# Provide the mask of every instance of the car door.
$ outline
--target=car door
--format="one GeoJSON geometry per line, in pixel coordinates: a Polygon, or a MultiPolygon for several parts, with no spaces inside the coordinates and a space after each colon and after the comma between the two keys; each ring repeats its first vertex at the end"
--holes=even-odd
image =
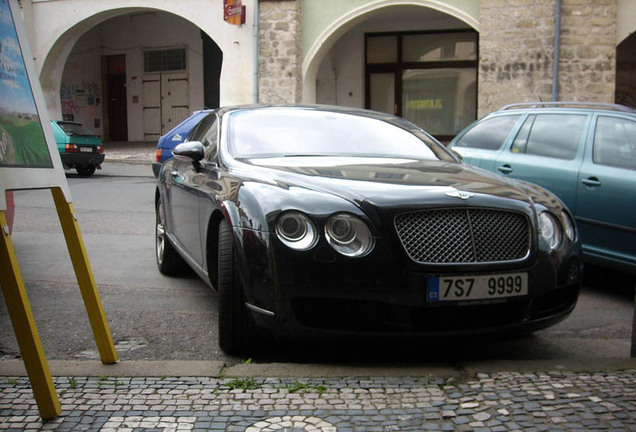
{"type": "Polygon", "coordinates": [[[589,136],[591,143],[586,150],[585,159],[579,173],[578,180],[576,215],[585,253],[590,256],[630,264],[632,268],[636,267],[636,120],[632,117],[599,113],[595,118],[589,136]]]}
{"type": "Polygon", "coordinates": [[[578,175],[584,151],[585,136],[584,132],[589,120],[590,115],[583,113],[535,113],[528,116],[507,149],[499,153],[494,169],[498,173],[538,184],[553,192],[571,209],[575,209],[578,175]]]}
{"type": "Polygon", "coordinates": [[[461,155],[464,162],[487,169],[492,171],[497,156],[506,143],[507,143],[518,127],[517,124],[522,116],[518,114],[497,115],[485,118],[475,123],[459,135],[450,143],[449,147],[461,155]]]}
{"type": "MultiPolygon", "coordinates": [[[[205,196],[207,173],[202,169],[200,164],[179,160],[175,158],[170,175],[170,188],[168,188],[170,196],[170,220],[179,245],[195,263],[202,265],[204,251],[203,242],[201,237],[200,216],[200,199],[205,196]]],[[[216,146],[218,129],[215,114],[211,114],[202,121],[189,135],[186,141],[200,141],[206,149],[210,146],[216,146]]]]}

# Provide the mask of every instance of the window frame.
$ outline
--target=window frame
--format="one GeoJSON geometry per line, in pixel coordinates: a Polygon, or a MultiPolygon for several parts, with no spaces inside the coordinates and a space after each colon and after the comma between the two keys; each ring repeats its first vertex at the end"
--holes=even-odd
{"type": "MultiPolygon", "coordinates": [[[[477,113],[477,109],[479,50],[479,33],[473,29],[452,29],[448,30],[393,32],[375,32],[365,33],[364,38],[365,89],[365,108],[370,109],[371,105],[371,75],[385,73],[394,74],[394,114],[400,117],[404,116],[403,99],[404,91],[403,78],[405,71],[410,70],[465,69],[473,69],[475,74],[475,103],[474,112],[477,113]],[[475,45],[475,60],[456,60],[448,59],[433,61],[404,61],[403,57],[404,37],[415,35],[444,35],[447,34],[473,34],[475,45]],[[374,63],[368,62],[369,39],[376,37],[388,37],[395,36],[397,45],[397,58],[396,62],[374,63]]],[[[436,134],[435,138],[439,140],[449,142],[457,133],[450,134],[436,134]]]]}

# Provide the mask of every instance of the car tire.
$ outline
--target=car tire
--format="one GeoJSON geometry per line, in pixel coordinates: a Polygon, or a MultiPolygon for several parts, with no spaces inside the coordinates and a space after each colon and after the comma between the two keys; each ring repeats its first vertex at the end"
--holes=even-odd
{"type": "Polygon", "coordinates": [[[166,235],[162,200],[160,198],[157,203],[156,210],[155,239],[155,246],[157,267],[162,274],[170,276],[173,275],[177,275],[183,272],[187,265],[183,259],[177,252],[166,235]]]}
{"type": "Polygon", "coordinates": [[[76,170],[79,176],[84,177],[89,177],[93,175],[96,169],[96,166],[92,165],[81,165],[83,166],[78,166],[77,165],[76,170]]]}
{"type": "Polygon", "coordinates": [[[218,280],[219,305],[218,309],[219,345],[224,352],[231,355],[245,354],[250,349],[254,349],[255,335],[255,326],[244,303],[243,287],[239,273],[235,245],[231,228],[223,219],[219,224],[218,258],[218,280]]]}

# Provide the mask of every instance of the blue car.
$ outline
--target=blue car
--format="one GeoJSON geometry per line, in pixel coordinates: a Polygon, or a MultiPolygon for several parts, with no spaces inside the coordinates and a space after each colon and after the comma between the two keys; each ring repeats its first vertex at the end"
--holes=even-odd
{"type": "Polygon", "coordinates": [[[186,119],[160,138],[158,142],[155,161],[152,166],[153,172],[156,178],[160,170],[161,164],[172,157],[172,149],[177,145],[185,141],[187,137],[195,127],[201,123],[201,121],[214,111],[210,109],[195,111],[191,116],[186,119]]]}
{"type": "Polygon", "coordinates": [[[534,183],[549,189],[559,197],[573,213],[579,228],[586,262],[636,273],[636,111],[625,106],[609,104],[559,103],[527,103],[509,105],[478,120],[459,133],[449,144],[450,148],[461,155],[466,162],[497,173],[534,183]]]}

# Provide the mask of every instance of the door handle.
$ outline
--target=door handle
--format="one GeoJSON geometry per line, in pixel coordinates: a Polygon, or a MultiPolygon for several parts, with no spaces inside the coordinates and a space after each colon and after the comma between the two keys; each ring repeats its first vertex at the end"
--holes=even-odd
{"type": "Polygon", "coordinates": [[[589,187],[600,187],[602,184],[598,178],[594,177],[589,177],[591,178],[584,179],[583,178],[582,183],[589,187]]]}
{"type": "Polygon", "coordinates": [[[506,164],[497,168],[498,170],[499,171],[504,174],[510,174],[513,170],[510,166],[506,164]]]}

